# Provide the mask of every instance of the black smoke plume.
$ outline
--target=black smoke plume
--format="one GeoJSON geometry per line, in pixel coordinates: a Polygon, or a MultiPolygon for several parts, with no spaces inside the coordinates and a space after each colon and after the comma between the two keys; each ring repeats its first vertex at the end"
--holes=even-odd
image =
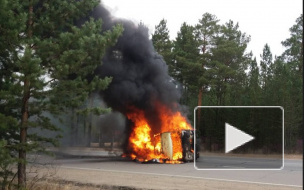
{"type": "Polygon", "coordinates": [[[127,113],[133,111],[129,109],[135,107],[143,110],[154,133],[159,132],[160,121],[158,117],[159,114],[155,106],[156,101],[165,105],[172,110],[179,109],[176,103],[177,103],[181,95],[180,91],[176,87],[176,85],[168,74],[168,68],[162,57],[156,52],[149,37],[148,29],[142,24],[137,25],[130,21],[112,17],[109,11],[105,9],[102,5],[99,5],[93,12],[91,16],[103,19],[103,29],[106,30],[111,29],[111,27],[118,23],[123,25],[124,31],[122,35],[118,40],[117,44],[107,52],[103,60],[103,64],[96,70],[95,74],[101,77],[112,76],[113,80],[109,86],[105,91],[100,92],[100,94],[106,103],[116,111],[118,111],[126,115],[127,113]]]}

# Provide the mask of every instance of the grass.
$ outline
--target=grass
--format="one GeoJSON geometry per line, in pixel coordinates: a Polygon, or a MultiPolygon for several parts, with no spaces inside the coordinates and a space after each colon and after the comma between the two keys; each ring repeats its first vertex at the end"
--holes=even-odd
{"type": "MultiPolygon", "coordinates": [[[[41,180],[43,181],[29,182],[27,185],[26,190],[135,190],[137,189],[133,187],[121,186],[114,186],[102,185],[98,185],[83,183],[71,181],[61,180],[41,180]]],[[[17,190],[17,186],[11,186],[10,188],[6,187],[5,190],[17,190]]]]}
{"type": "Polygon", "coordinates": [[[114,186],[102,185],[98,185],[83,183],[70,181],[60,180],[45,180],[47,181],[42,181],[38,183],[34,184],[34,186],[29,190],[42,190],[40,189],[47,190],[136,190],[136,188],[123,186],[114,186]]]}

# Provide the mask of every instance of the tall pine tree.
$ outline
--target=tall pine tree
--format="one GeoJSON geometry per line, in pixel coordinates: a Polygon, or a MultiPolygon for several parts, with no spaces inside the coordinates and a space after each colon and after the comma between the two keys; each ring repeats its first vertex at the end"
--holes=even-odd
{"type": "MultiPolygon", "coordinates": [[[[199,19],[199,24],[196,25],[195,30],[195,34],[199,44],[200,52],[200,57],[199,61],[201,64],[201,73],[199,73],[198,86],[198,101],[197,105],[202,107],[202,103],[203,93],[204,89],[208,87],[208,81],[205,76],[206,74],[205,70],[209,67],[210,61],[211,52],[210,51],[214,44],[215,37],[218,35],[220,25],[219,27],[218,23],[219,21],[216,16],[209,13],[204,13],[206,14],[203,14],[201,19],[199,19]]],[[[198,114],[197,116],[198,120],[197,124],[199,129],[199,127],[201,122],[201,109],[198,109],[198,114]]]]}
{"type": "Polygon", "coordinates": [[[264,89],[264,91],[267,87],[267,84],[271,78],[273,66],[273,57],[270,48],[268,44],[265,44],[262,55],[260,55],[261,59],[260,64],[261,70],[260,68],[261,74],[261,84],[264,89]]]}
{"type": "Polygon", "coordinates": [[[13,123],[19,128],[19,141],[14,144],[13,148],[18,151],[18,186],[23,189],[26,185],[26,155],[28,151],[44,150],[41,146],[45,142],[55,144],[56,140],[48,137],[39,135],[36,133],[29,134],[28,130],[35,128],[52,131],[56,131],[57,127],[51,122],[53,121],[43,113],[48,112],[54,115],[58,114],[66,108],[73,106],[78,105],[85,100],[90,92],[97,89],[105,89],[110,82],[110,78],[103,79],[95,77],[92,81],[88,81],[86,77],[93,72],[96,67],[101,64],[102,57],[107,47],[114,45],[122,30],[122,26],[116,26],[110,31],[102,32],[101,27],[103,21],[99,20],[89,19],[79,27],[74,26],[80,18],[87,16],[90,11],[100,2],[96,0],[72,1],[57,0],[51,1],[42,1],[32,0],[26,1],[14,0],[9,3],[5,1],[1,1],[1,8],[5,10],[5,19],[1,19],[0,27],[1,37],[6,38],[1,45],[1,69],[5,67],[8,76],[1,75],[1,83],[7,84],[7,87],[1,89],[0,97],[1,101],[1,119],[6,123],[13,119],[13,123]]]}
{"type": "Polygon", "coordinates": [[[174,69],[172,62],[172,51],[171,53],[172,47],[172,43],[170,39],[168,27],[167,29],[167,21],[164,19],[163,18],[160,22],[155,28],[154,34],[152,34],[152,41],[155,49],[159,54],[163,56],[163,58],[167,64],[169,68],[169,74],[172,76],[174,69]]]}
{"type": "Polygon", "coordinates": [[[284,97],[285,105],[286,103],[285,113],[287,118],[285,123],[287,144],[285,145],[289,148],[295,147],[295,139],[303,139],[303,78],[303,13],[296,19],[296,23],[289,29],[290,33],[290,37],[281,43],[286,49],[283,53],[281,59],[285,64],[283,67],[285,71],[288,71],[289,76],[285,81],[289,84],[286,87],[290,93],[289,95],[284,97]]]}
{"type": "Polygon", "coordinates": [[[197,85],[198,79],[202,70],[202,68],[198,62],[199,58],[199,49],[197,40],[194,34],[194,27],[187,24],[183,23],[180,29],[174,42],[173,50],[174,62],[174,76],[182,85],[184,92],[183,97],[181,101],[184,103],[188,102],[190,94],[187,92],[194,92],[193,89],[197,89],[197,85]]]}
{"type": "MultiPolygon", "coordinates": [[[[210,69],[208,70],[208,74],[210,82],[211,89],[216,95],[216,105],[228,105],[232,102],[225,102],[226,96],[233,96],[229,99],[236,99],[241,87],[243,88],[245,80],[244,80],[246,76],[245,71],[248,67],[250,55],[245,52],[247,45],[250,40],[250,37],[240,31],[238,23],[234,24],[231,20],[220,27],[220,34],[215,40],[215,44],[211,51],[212,55],[210,63],[210,69]],[[233,89],[233,94],[229,93],[233,89]]],[[[234,101],[233,104],[237,104],[234,101]]]]}

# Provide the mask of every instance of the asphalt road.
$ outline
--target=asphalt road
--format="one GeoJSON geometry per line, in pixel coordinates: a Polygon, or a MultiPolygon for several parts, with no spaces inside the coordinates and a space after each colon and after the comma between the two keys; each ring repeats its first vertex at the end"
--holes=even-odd
{"type": "MultiPolygon", "coordinates": [[[[210,170],[206,171],[196,170],[193,163],[174,164],[142,163],[135,162],[124,158],[79,158],[57,159],[53,162],[63,168],[84,170],[101,171],[116,172],[132,174],[154,175],[161,176],[168,176],[195,179],[205,179],[225,181],[231,181],[261,184],[270,184],[280,186],[303,187],[302,174],[303,176],[303,169],[302,160],[291,160],[285,159],[285,169],[273,171],[258,170],[252,171],[236,171],[232,170],[224,171],[216,171],[210,170]]],[[[217,160],[218,163],[220,158],[211,157],[210,160],[217,160]]],[[[199,158],[197,162],[203,162],[205,158],[199,158]]]]}
{"type": "Polygon", "coordinates": [[[233,156],[221,156],[217,156],[205,155],[201,154],[202,156],[195,163],[196,168],[199,169],[214,169],[223,170],[232,169],[245,170],[252,169],[250,170],[263,169],[274,169],[278,170],[282,168],[283,168],[283,159],[281,158],[273,158],[257,157],[253,157],[245,156],[247,157],[233,156]]]}

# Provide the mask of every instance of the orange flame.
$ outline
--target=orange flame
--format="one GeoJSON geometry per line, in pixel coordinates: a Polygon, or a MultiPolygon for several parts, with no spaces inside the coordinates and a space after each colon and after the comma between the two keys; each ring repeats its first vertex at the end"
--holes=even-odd
{"type": "Polygon", "coordinates": [[[187,122],[186,118],[182,116],[180,112],[171,110],[165,106],[157,102],[156,106],[159,116],[161,122],[161,126],[154,126],[154,128],[160,129],[158,134],[152,134],[152,130],[144,114],[144,111],[136,108],[133,108],[131,113],[127,114],[128,119],[134,122],[135,125],[128,140],[129,140],[129,149],[132,153],[128,154],[132,159],[136,159],[142,162],[147,161],[154,159],[159,159],[160,163],[164,160],[169,160],[165,163],[179,163],[179,160],[182,159],[182,154],[181,131],[186,130],[192,129],[191,125],[187,122]],[[161,139],[159,133],[163,133],[164,132],[170,132],[172,141],[173,151],[173,160],[171,160],[166,156],[162,153],[161,146],[161,139]]]}

